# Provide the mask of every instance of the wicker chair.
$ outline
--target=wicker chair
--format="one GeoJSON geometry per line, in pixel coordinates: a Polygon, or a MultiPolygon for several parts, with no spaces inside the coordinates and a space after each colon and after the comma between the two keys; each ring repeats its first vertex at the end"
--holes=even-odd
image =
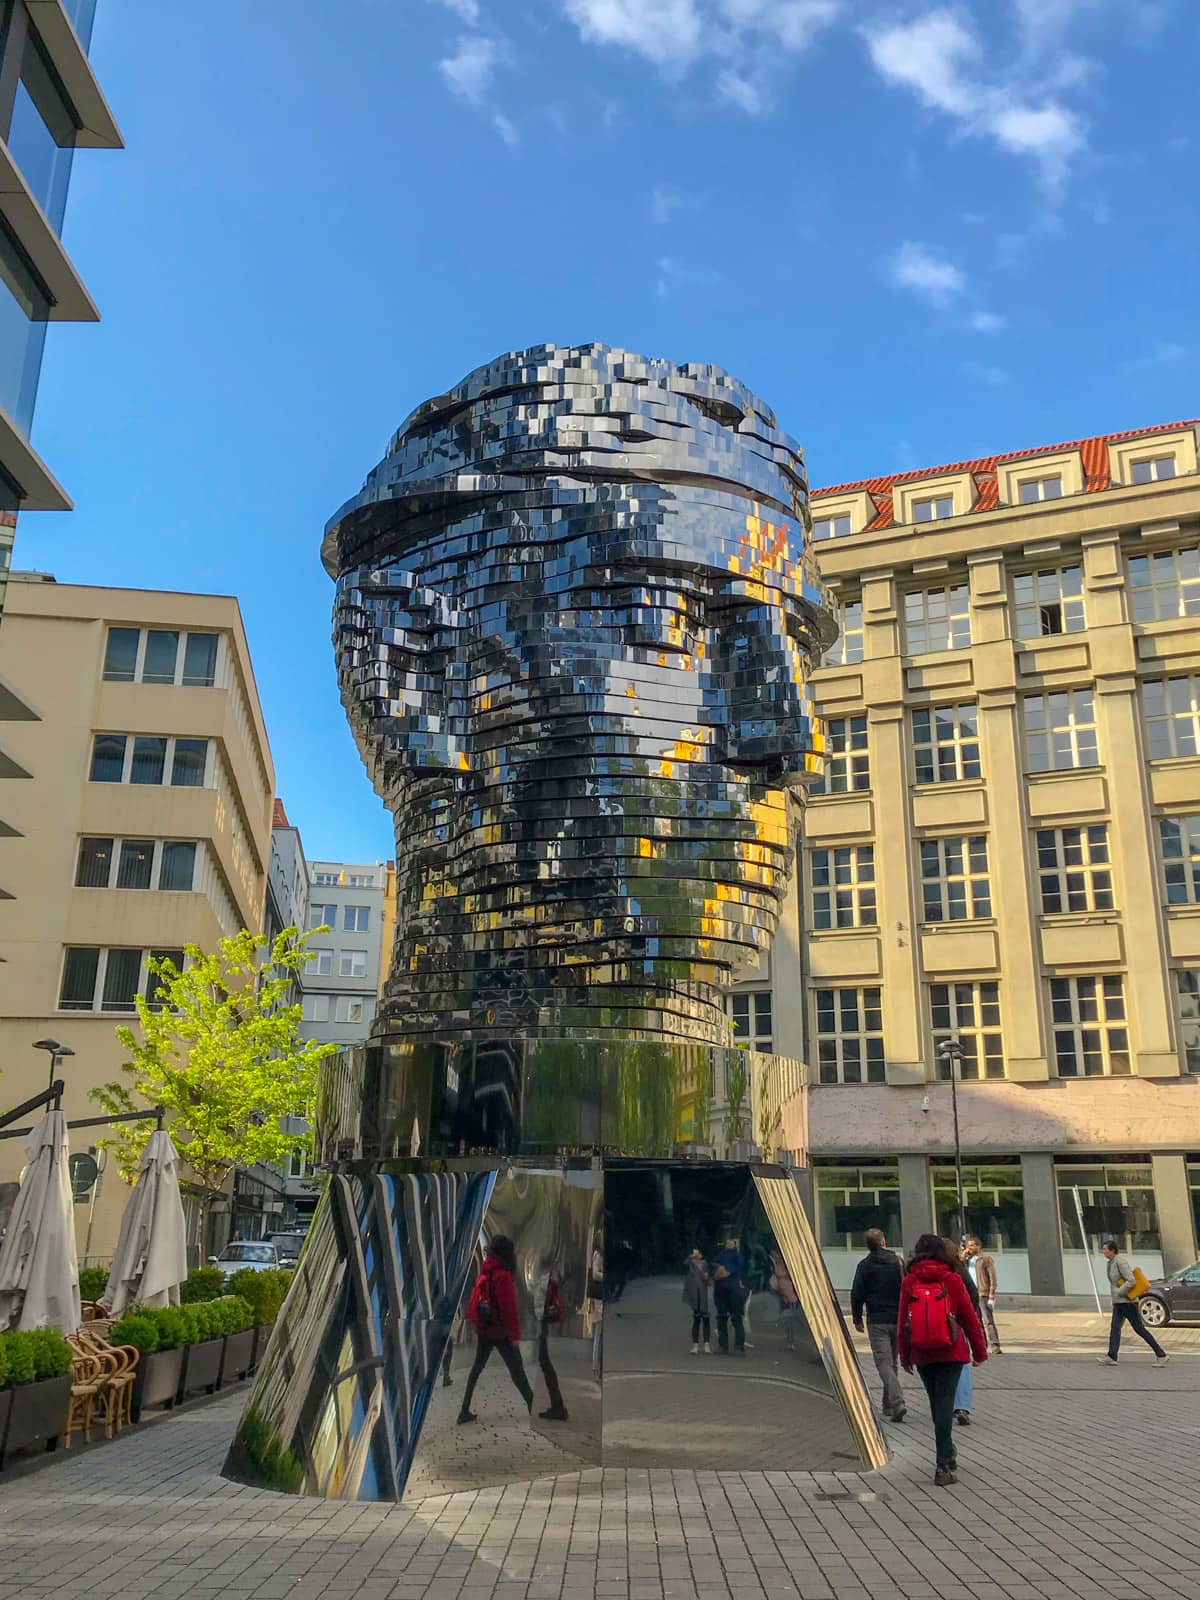
{"type": "Polygon", "coordinates": [[[90,1432],[97,1398],[104,1385],[104,1364],[96,1353],[79,1343],[79,1335],[69,1335],[68,1340],[73,1352],[71,1376],[72,1380],[64,1433],[64,1448],[70,1449],[74,1432],[81,1431],[85,1442],[90,1442],[90,1432]]]}
{"type": "Polygon", "coordinates": [[[95,1324],[82,1328],[75,1338],[81,1348],[100,1362],[104,1369],[104,1378],[93,1403],[96,1419],[103,1422],[106,1437],[110,1438],[132,1422],[132,1398],[139,1353],[132,1345],[112,1346],[94,1328],[95,1324]]]}

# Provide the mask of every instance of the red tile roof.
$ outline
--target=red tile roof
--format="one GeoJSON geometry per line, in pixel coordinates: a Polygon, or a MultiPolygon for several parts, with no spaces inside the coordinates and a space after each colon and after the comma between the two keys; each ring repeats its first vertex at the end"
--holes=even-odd
{"type": "Polygon", "coordinates": [[[283,803],[277,796],[273,804],[273,811],[272,826],[285,828],[290,826],[283,803]]]}
{"type": "Polygon", "coordinates": [[[1200,426],[1200,418],[1103,435],[1024,450],[817,488],[812,491],[812,499],[866,490],[877,510],[865,531],[877,531],[893,525],[894,486],[952,473],[971,473],[976,482],[976,498],[971,508],[972,512],[992,511],[998,504],[997,466],[1072,450],[1080,451],[1085,481],[1085,492],[1107,489],[1110,485],[1108,466],[1108,446],[1112,443],[1200,426]]]}

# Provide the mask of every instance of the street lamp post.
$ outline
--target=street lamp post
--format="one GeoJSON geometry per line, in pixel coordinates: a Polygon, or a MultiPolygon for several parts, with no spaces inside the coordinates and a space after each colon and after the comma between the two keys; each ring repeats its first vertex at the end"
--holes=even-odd
{"type": "Polygon", "coordinates": [[[46,1051],[50,1056],[50,1067],[48,1087],[53,1087],[56,1074],[60,1061],[75,1054],[74,1050],[70,1046],[64,1045],[53,1039],[45,1038],[34,1042],[33,1048],[46,1051]]]}
{"type": "Polygon", "coordinates": [[[963,1054],[962,1045],[956,1036],[941,1040],[937,1047],[937,1054],[946,1063],[951,1089],[951,1093],[957,1202],[958,1232],[957,1244],[961,1245],[966,1233],[965,1201],[957,1095],[957,1080],[963,1054]]]}

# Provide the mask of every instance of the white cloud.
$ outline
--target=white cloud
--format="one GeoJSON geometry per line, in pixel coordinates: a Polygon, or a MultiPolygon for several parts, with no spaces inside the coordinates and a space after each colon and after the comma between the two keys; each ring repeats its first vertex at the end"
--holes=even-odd
{"type": "Polygon", "coordinates": [[[715,86],[719,100],[755,116],[770,107],[761,81],[776,72],[779,54],[799,55],[841,13],[846,0],[559,0],[562,9],[586,43],[620,48],[640,56],[670,79],[678,79],[706,58],[720,64],[715,86]]]}
{"type": "Polygon", "coordinates": [[[480,35],[462,36],[458,41],[453,54],[440,60],[438,67],[450,90],[459,97],[476,106],[482,106],[491,87],[497,66],[503,58],[503,48],[499,41],[480,35]]]}
{"type": "Polygon", "coordinates": [[[970,316],[970,325],[973,331],[984,333],[993,333],[1003,331],[1007,325],[1007,320],[1003,316],[984,310],[977,310],[970,316]]]}
{"type": "Polygon", "coordinates": [[[660,68],[677,73],[689,67],[702,51],[704,27],[694,0],[562,0],[565,12],[587,42],[615,46],[633,51],[660,68]]]}
{"type": "Polygon", "coordinates": [[[719,74],[716,83],[716,91],[719,99],[753,117],[763,115],[770,107],[770,101],[759,87],[746,76],[731,69],[726,69],[719,74]]]}
{"type": "Polygon", "coordinates": [[[492,125],[506,144],[511,148],[515,148],[520,142],[520,136],[511,119],[501,112],[493,112],[491,119],[492,125]]]}
{"type": "Polygon", "coordinates": [[[703,202],[703,196],[693,193],[671,184],[664,184],[653,187],[650,200],[651,219],[658,225],[668,225],[685,213],[699,208],[703,202]]]}
{"type": "Polygon", "coordinates": [[[481,12],[479,0],[440,0],[441,4],[468,25],[477,26],[481,20],[481,12]]]}
{"type": "MultiPolygon", "coordinates": [[[[956,12],[940,7],[910,21],[863,30],[872,63],[883,79],[914,94],[924,107],[950,117],[964,134],[987,138],[1006,151],[1035,160],[1048,187],[1060,187],[1071,161],[1085,147],[1085,127],[1079,115],[1056,97],[1061,89],[1079,84],[1091,69],[1077,58],[1058,58],[1054,82],[1041,81],[1025,60],[1023,70],[1008,77],[989,75],[980,40],[956,12]]],[[[1042,27],[1033,32],[1023,24],[1026,56],[1039,50],[1051,35],[1042,27]]],[[[1057,0],[1035,0],[1054,9],[1057,0]]]]}
{"type": "Polygon", "coordinates": [[[676,288],[714,288],[720,281],[720,274],[713,269],[674,258],[660,258],[657,263],[658,275],[655,293],[661,298],[668,298],[676,288]]]}
{"type": "Polygon", "coordinates": [[[1193,351],[1188,347],[1176,341],[1156,340],[1142,354],[1123,363],[1123,370],[1130,373],[1166,367],[1175,367],[1194,360],[1193,351]]]}
{"type": "Polygon", "coordinates": [[[936,305],[944,305],[966,289],[966,280],[961,270],[948,260],[936,255],[925,246],[907,240],[901,246],[892,263],[891,274],[893,282],[898,286],[912,291],[936,305]]]}

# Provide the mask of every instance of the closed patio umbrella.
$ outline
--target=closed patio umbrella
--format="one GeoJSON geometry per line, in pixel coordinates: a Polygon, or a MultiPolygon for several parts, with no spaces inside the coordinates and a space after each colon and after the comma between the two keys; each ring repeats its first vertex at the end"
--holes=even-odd
{"type": "Polygon", "coordinates": [[[160,1129],[152,1134],[143,1153],[138,1176],[123,1217],[103,1301],[117,1317],[127,1306],[135,1302],[156,1308],[179,1303],[179,1286],[187,1275],[186,1227],[178,1177],[179,1156],[168,1134],[160,1129]]]}
{"type": "Polygon", "coordinates": [[[71,1334],[80,1327],[80,1303],[72,1190],[69,1173],[67,1125],[62,1109],[52,1109],[43,1116],[26,1140],[27,1165],[0,1252],[0,1331],[11,1329],[30,1330],[49,1325],[71,1334]]]}

